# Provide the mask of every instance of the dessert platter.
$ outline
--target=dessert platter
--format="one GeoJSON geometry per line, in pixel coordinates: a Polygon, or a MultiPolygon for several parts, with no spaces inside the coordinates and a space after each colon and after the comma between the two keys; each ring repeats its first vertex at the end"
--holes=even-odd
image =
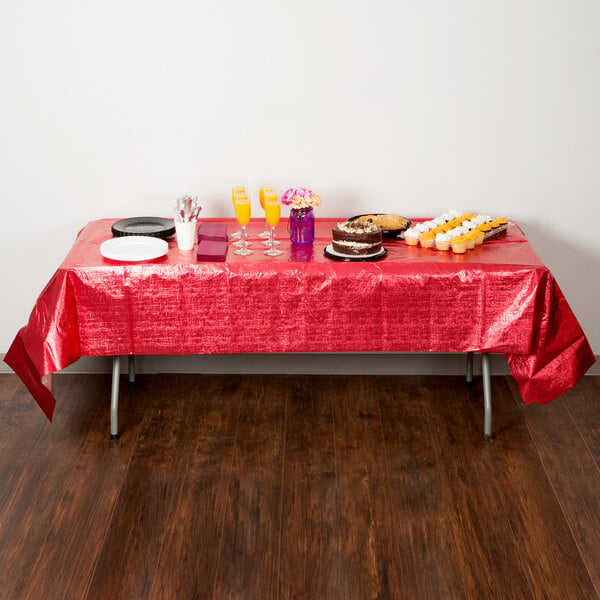
{"type": "Polygon", "coordinates": [[[383,231],[379,226],[370,221],[348,220],[337,224],[332,229],[332,243],[324,249],[325,256],[334,260],[349,261],[366,261],[379,260],[387,254],[387,249],[382,246],[383,231]]]}
{"type": "Polygon", "coordinates": [[[401,233],[410,227],[412,223],[410,219],[398,215],[386,213],[373,213],[367,214],[356,215],[348,219],[348,221],[354,221],[371,222],[378,226],[382,229],[382,234],[384,238],[395,238],[401,233]]]}

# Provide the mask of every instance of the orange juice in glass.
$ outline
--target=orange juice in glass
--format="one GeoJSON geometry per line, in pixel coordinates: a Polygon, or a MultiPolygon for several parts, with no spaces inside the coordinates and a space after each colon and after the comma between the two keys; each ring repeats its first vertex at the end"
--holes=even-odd
{"type": "Polygon", "coordinates": [[[236,200],[235,207],[235,211],[237,220],[240,225],[245,226],[249,223],[251,215],[251,205],[248,196],[244,195],[240,195],[236,200]]]}
{"type": "Polygon", "coordinates": [[[240,195],[236,197],[235,206],[236,219],[242,228],[241,240],[235,244],[241,246],[233,253],[237,255],[246,256],[254,253],[249,249],[250,243],[246,241],[246,234],[245,230],[247,225],[250,221],[251,215],[251,206],[249,197],[246,195],[240,195]]]}
{"type": "Polygon", "coordinates": [[[276,200],[270,201],[265,204],[265,210],[266,220],[269,226],[273,228],[279,223],[280,219],[280,203],[276,200]]]}
{"type": "Polygon", "coordinates": [[[264,186],[259,189],[259,200],[261,207],[264,211],[265,205],[264,207],[265,203],[266,194],[269,192],[273,191],[271,187],[269,186],[264,186]]]}
{"type": "MultiPolygon", "coordinates": [[[[244,186],[240,186],[234,185],[232,188],[232,203],[235,211],[235,206],[236,200],[238,196],[246,194],[246,189],[244,186]]],[[[230,235],[230,238],[239,240],[241,237],[241,231],[236,231],[230,235]]]]}
{"type": "MultiPolygon", "coordinates": [[[[271,247],[278,245],[280,245],[280,241],[271,238],[271,227],[267,217],[266,210],[266,205],[274,203],[281,205],[278,199],[277,193],[272,190],[267,190],[265,194],[265,216],[267,223],[266,222],[267,227],[268,239],[262,242],[264,246],[271,247]]],[[[275,211],[275,207],[271,207],[271,211],[275,211]]]]}
{"type": "Polygon", "coordinates": [[[232,188],[232,202],[235,206],[235,201],[237,196],[246,194],[246,188],[243,186],[235,186],[233,187],[232,188]]]}
{"type": "Polygon", "coordinates": [[[277,256],[283,254],[283,252],[275,247],[276,243],[274,234],[276,225],[280,222],[281,205],[277,198],[276,194],[268,194],[265,199],[265,214],[267,223],[270,227],[270,245],[269,249],[264,251],[264,254],[268,256],[277,256]]]}
{"type": "MultiPolygon", "coordinates": [[[[265,199],[268,194],[274,190],[269,186],[264,186],[259,189],[259,200],[261,208],[265,211],[265,199]]],[[[267,225],[264,231],[258,234],[258,237],[262,239],[269,239],[270,235],[269,230],[267,225]]]]}

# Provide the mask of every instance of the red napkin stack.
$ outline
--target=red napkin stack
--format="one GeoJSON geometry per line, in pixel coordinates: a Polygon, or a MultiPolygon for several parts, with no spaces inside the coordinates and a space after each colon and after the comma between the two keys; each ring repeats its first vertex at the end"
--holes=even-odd
{"type": "Polygon", "coordinates": [[[223,223],[201,223],[198,228],[197,261],[224,261],[226,256],[228,247],[227,242],[227,224],[223,223]]]}
{"type": "Polygon", "coordinates": [[[203,239],[222,241],[227,241],[227,223],[207,222],[203,222],[199,225],[197,233],[199,242],[203,239]]]}

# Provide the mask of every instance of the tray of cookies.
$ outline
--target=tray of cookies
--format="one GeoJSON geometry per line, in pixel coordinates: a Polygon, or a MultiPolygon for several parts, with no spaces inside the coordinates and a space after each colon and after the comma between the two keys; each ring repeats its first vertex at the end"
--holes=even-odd
{"type": "Polygon", "coordinates": [[[388,238],[394,238],[410,227],[412,223],[410,219],[398,215],[386,213],[370,213],[358,215],[348,218],[348,221],[365,221],[373,223],[381,228],[383,232],[383,237],[388,238]]]}

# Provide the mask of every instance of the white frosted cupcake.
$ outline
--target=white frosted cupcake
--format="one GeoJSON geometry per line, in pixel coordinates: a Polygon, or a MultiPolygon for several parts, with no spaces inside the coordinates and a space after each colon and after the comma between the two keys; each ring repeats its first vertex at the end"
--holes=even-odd
{"type": "Polygon", "coordinates": [[[456,237],[464,234],[467,233],[467,229],[461,226],[453,228],[449,233],[452,234],[452,237],[456,237]]]}
{"type": "Polygon", "coordinates": [[[446,251],[450,249],[450,236],[446,233],[438,233],[435,238],[435,246],[437,250],[442,251],[446,251]]]}
{"type": "Polygon", "coordinates": [[[416,227],[407,229],[404,233],[404,239],[406,244],[410,246],[415,246],[419,244],[420,233],[416,227]]]}

